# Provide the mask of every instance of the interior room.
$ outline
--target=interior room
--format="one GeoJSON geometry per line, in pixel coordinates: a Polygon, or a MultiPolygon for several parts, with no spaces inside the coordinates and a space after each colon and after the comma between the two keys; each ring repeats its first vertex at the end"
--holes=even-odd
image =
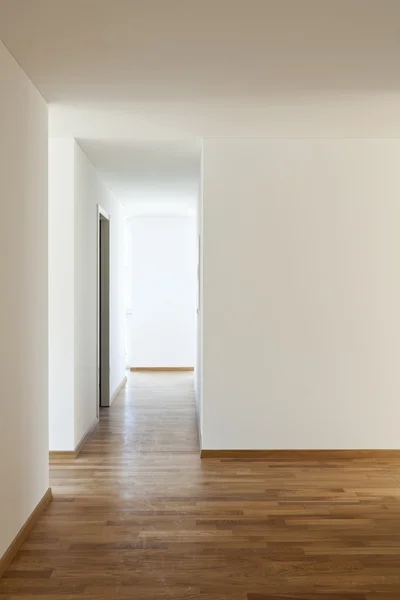
{"type": "Polygon", "coordinates": [[[30,597],[105,600],[394,600],[399,598],[398,535],[400,524],[400,309],[400,68],[399,3],[395,0],[279,0],[206,0],[197,4],[181,0],[0,0],[0,202],[4,212],[0,227],[1,318],[0,483],[0,600],[25,600],[30,597]]]}

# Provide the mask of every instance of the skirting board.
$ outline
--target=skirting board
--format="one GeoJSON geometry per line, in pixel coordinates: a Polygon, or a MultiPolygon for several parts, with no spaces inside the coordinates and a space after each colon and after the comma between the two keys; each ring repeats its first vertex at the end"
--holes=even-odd
{"type": "Polygon", "coordinates": [[[196,421],[197,427],[198,439],[200,450],[201,452],[202,444],[202,439],[201,428],[200,415],[198,409],[198,405],[196,400],[196,421]]]}
{"type": "Polygon", "coordinates": [[[77,458],[81,452],[86,442],[97,426],[100,420],[96,417],[92,424],[91,424],[74,450],[70,451],[50,451],[49,456],[50,460],[73,460],[77,458]]]}
{"type": "MultiPolygon", "coordinates": [[[[196,410],[197,424],[198,440],[200,448],[202,448],[202,436],[200,423],[200,419],[198,414],[196,410]]],[[[202,453],[202,450],[201,451],[202,453]]]]}
{"type": "Polygon", "coordinates": [[[49,451],[49,455],[50,461],[55,460],[72,460],[76,459],[76,454],[74,450],[70,451],[49,451]]]}
{"type": "Polygon", "coordinates": [[[194,367],[131,367],[130,370],[132,372],[157,372],[178,371],[194,371],[194,367]]]}
{"type": "Polygon", "coordinates": [[[52,491],[50,487],[48,489],[14,539],[2,557],[0,557],[0,578],[2,576],[8,567],[22,545],[25,541],[36,522],[52,499],[52,491]]]}
{"type": "Polygon", "coordinates": [[[298,450],[222,450],[202,449],[200,452],[200,458],[237,459],[253,459],[276,460],[283,459],[297,461],[334,460],[341,459],[400,459],[400,450],[394,449],[374,449],[348,450],[312,449],[306,450],[302,449],[298,450]]]}
{"type": "Polygon", "coordinates": [[[112,404],[117,397],[120,392],[127,382],[127,377],[125,376],[112,395],[110,399],[110,405],[112,404]]]}

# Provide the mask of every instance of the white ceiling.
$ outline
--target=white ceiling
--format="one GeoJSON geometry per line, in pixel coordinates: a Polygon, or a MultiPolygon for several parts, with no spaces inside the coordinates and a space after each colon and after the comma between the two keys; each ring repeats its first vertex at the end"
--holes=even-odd
{"type": "Polygon", "coordinates": [[[0,37],[48,101],[74,104],[147,101],[160,102],[262,97],[273,92],[326,91],[391,91],[400,89],[400,37],[399,32],[400,0],[66,0],[0,0],[0,37]]]}
{"type": "Polygon", "coordinates": [[[197,194],[200,164],[200,144],[186,140],[213,137],[400,137],[400,0],[0,0],[0,38],[50,104],[50,135],[71,135],[79,139],[80,144],[109,186],[131,208],[141,202],[155,210],[161,200],[164,204],[190,206],[197,194]]]}
{"type": "Polygon", "coordinates": [[[161,206],[164,211],[168,205],[170,212],[178,212],[186,207],[195,207],[199,192],[201,159],[201,144],[197,142],[133,142],[106,140],[89,140],[79,139],[78,143],[107,185],[127,208],[127,214],[137,211],[158,212],[161,206]]]}

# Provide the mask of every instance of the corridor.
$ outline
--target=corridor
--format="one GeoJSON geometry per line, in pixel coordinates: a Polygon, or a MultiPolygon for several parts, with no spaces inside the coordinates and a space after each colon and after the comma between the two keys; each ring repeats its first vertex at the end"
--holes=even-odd
{"type": "Polygon", "coordinates": [[[166,599],[243,600],[309,599],[338,600],[397,600],[400,596],[400,507],[399,496],[400,466],[398,461],[361,460],[298,462],[287,460],[215,459],[199,460],[192,373],[134,373],[110,409],[102,409],[100,424],[76,461],[60,461],[52,463],[50,480],[55,498],[35,527],[0,583],[0,600],[23,600],[34,597],[50,600],[162,600],[166,599]]]}

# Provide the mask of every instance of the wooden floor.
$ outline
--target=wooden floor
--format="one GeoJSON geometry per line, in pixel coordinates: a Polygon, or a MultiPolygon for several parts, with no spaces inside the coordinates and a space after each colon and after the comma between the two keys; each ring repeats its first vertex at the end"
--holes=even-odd
{"type": "Polygon", "coordinates": [[[127,389],[120,394],[111,409],[102,409],[100,425],[77,460],[68,464],[56,463],[51,468],[51,482],[55,499],[37,525],[0,583],[0,600],[23,600],[34,597],[50,600],[174,600],[275,600],[283,598],[337,600],[400,600],[400,461],[352,460],[295,463],[289,460],[199,459],[191,373],[130,374],[127,389]]]}

